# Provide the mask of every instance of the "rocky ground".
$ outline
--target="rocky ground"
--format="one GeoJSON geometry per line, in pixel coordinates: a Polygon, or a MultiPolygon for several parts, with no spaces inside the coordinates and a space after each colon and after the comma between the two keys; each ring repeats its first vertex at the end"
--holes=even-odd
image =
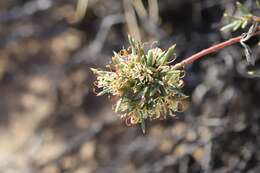
{"type": "MultiPolygon", "coordinates": [[[[230,47],[188,67],[185,79],[185,93],[190,95],[190,104],[187,111],[167,120],[150,122],[147,133],[143,135],[139,126],[127,127],[111,109],[111,101],[105,97],[96,97],[92,91],[95,78],[91,72],[90,67],[102,67],[109,62],[113,50],[118,50],[124,46],[127,47],[127,32],[149,44],[156,44],[165,49],[173,43],[177,44],[176,52],[178,61],[206,47],[242,33],[244,31],[220,33],[219,29],[223,24],[222,16],[224,11],[233,13],[235,1],[191,0],[174,1],[168,0],[160,1],[154,0],[144,1],[144,6],[138,1],[96,0],[83,1],[55,0],[10,0],[0,2],[0,173],[59,173],[63,172],[74,173],[113,173],[117,172],[164,173],[172,172],[189,173],[211,172],[217,173],[239,172],[260,173],[260,109],[259,105],[260,83],[258,79],[248,78],[245,72],[246,64],[243,51],[239,45],[230,47]]],[[[259,37],[248,42],[259,59],[259,37]]],[[[259,14],[252,0],[243,1],[255,14],[259,14]]]]}

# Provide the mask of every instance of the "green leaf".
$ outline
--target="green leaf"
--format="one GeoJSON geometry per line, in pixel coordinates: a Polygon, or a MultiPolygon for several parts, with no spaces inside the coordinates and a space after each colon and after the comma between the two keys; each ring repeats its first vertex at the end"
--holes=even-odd
{"type": "Polygon", "coordinates": [[[94,74],[98,74],[97,73],[98,70],[94,68],[90,68],[90,69],[94,74]]]}
{"type": "Polygon", "coordinates": [[[227,30],[233,28],[234,28],[237,23],[238,22],[234,21],[224,26],[220,29],[222,31],[227,30]]]}
{"type": "Polygon", "coordinates": [[[238,30],[241,26],[242,25],[242,21],[240,20],[235,21],[236,23],[236,25],[234,26],[232,30],[234,31],[238,30]]]}
{"type": "Polygon", "coordinates": [[[101,96],[102,95],[111,93],[111,90],[109,88],[105,88],[107,89],[104,89],[100,92],[96,95],[98,96],[101,96]]]}
{"type": "Polygon", "coordinates": [[[247,7],[239,2],[236,2],[237,8],[235,14],[238,14],[239,16],[231,16],[225,13],[224,16],[231,20],[234,21],[221,28],[221,31],[232,28],[233,31],[235,31],[239,29],[240,28],[244,28],[246,27],[248,23],[252,22],[252,17],[253,15],[247,7]]]}
{"type": "Polygon", "coordinates": [[[147,60],[147,65],[149,66],[153,66],[153,57],[154,59],[152,50],[150,50],[148,51],[147,60]]]}
{"type": "Polygon", "coordinates": [[[147,56],[143,55],[141,57],[141,64],[145,64],[146,62],[146,57],[147,56]]]}
{"type": "Polygon", "coordinates": [[[137,47],[136,46],[137,44],[133,37],[132,38],[129,34],[128,36],[129,44],[130,44],[132,53],[135,54],[137,53],[137,47]]]}
{"type": "Polygon", "coordinates": [[[159,88],[159,85],[157,85],[150,91],[149,95],[150,97],[154,96],[155,93],[158,92],[159,88]]]}
{"type": "Polygon", "coordinates": [[[243,29],[247,26],[248,22],[246,19],[245,21],[243,21],[241,28],[243,28],[243,29]]]}
{"type": "Polygon", "coordinates": [[[176,44],[175,44],[171,46],[167,51],[164,56],[160,59],[160,63],[161,65],[165,65],[169,60],[170,58],[173,54],[174,50],[176,46],[176,44]]]}
{"type": "Polygon", "coordinates": [[[161,66],[159,65],[164,65],[162,63],[165,55],[166,53],[167,52],[163,52],[160,56],[156,58],[156,62],[157,60],[156,65],[161,66]]]}

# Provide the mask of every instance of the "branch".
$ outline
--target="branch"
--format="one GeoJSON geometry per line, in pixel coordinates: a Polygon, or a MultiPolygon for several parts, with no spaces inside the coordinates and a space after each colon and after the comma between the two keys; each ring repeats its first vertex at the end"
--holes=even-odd
{"type": "MultiPolygon", "coordinates": [[[[193,63],[195,61],[202,58],[211,53],[216,52],[224,48],[234,44],[237,43],[241,42],[240,41],[243,37],[243,35],[240,36],[236,37],[235,37],[223,42],[216,45],[212,46],[197,53],[185,59],[179,63],[175,64],[174,67],[176,69],[184,68],[188,65],[193,63]]],[[[257,30],[252,36],[260,35],[260,27],[258,27],[257,30]]]]}
{"type": "Polygon", "coordinates": [[[256,16],[252,16],[252,20],[259,23],[260,21],[260,17],[256,16]]]}

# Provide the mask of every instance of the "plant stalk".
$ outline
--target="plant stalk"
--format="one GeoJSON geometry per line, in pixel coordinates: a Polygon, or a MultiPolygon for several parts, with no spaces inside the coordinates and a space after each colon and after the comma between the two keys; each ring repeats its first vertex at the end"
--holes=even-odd
{"type": "MultiPolygon", "coordinates": [[[[241,35],[242,36],[235,37],[228,40],[212,46],[201,51],[185,59],[179,63],[178,63],[174,65],[174,69],[179,69],[184,68],[188,65],[191,64],[195,61],[200,59],[211,53],[217,52],[218,51],[224,48],[234,44],[237,43],[239,43],[243,36],[241,35]]],[[[256,32],[253,35],[253,36],[260,35],[260,27],[258,27],[256,32]]]]}

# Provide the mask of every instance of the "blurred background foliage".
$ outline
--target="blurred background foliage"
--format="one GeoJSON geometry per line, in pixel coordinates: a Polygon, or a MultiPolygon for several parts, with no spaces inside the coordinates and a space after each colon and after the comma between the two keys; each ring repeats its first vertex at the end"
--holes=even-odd
{"type": "MultiPolygon", "coordinates": [[[[257,79],[248,78],[247,67],[240,45],[230,47],[188,67],[188,74],[185,78],[185,93],[191,95],[189,109],[175,118],[148,123],[148,132],[144,136],[138,126],[127,127],[111,109],[112,100],[102,97],[98,97],[92,92],[94,77],[89,67],[101,68],[110,61],[112,50],[120,50],[123,46],[128,47],[127,38],[128,33],[140,41],[147,42],[148,47],[153,43],[165,49],[176,42],[177,62],[206,47],[242,33],[242,31],[220,33],[219,28],[223,27],[222,17],[225,10],[230,15],[235,9],[235,0],[184,0],[180,1],[166,0],[121,0],[80,0],[76,1],[64,0],[1,0],[0,5],[0,167],[0,173],[59,173],[63,172],[80,173],[111,173],[118,172],[163,173],[174,172],[187,173],[212,172],[216,173],[237,172],[246,172],[255,173],[260,172],[260,109],[259,105],[260,83],[257,79]]],[[[259,63],[259,38],[255,37],[248,42],[256,56],[256,67],[259,63]]],[[[244,4],[255,14],[259,13],[253,0],[239,1],[244,4]]]]}

